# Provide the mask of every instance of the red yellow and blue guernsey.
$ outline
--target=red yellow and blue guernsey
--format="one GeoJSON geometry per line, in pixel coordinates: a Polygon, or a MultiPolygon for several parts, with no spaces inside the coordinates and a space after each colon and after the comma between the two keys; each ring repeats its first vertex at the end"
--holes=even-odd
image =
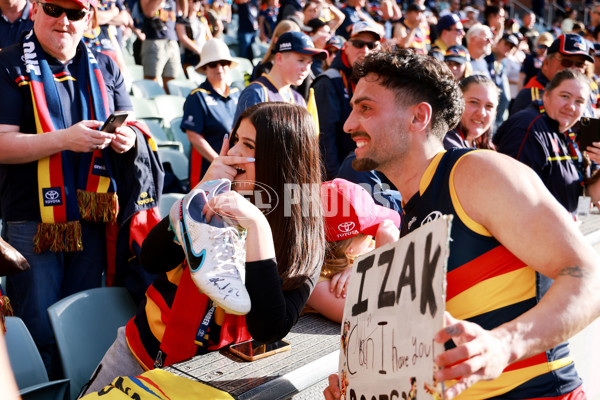
{"type": "MultiPolygon", "coordinates": [[[[440,153],[435,157],[421,179],[419,190],[404,206],[404,215],[401,235],[405,235],[426,223],[448,214],[454,215],[451,231],[450,252],[447,270],[447,291],[446,308],[454,317],[476,323],[488,330],[514,319],[535,306],[550,287],[552,280],[538,273],[518,259],[493,237],[485,228],[474,221],[464,212],[455,190],[453,179],[455,167],[463,157],[472,151],[483,151],[470,149],[453,149],[440,153]]],[[[529,399],[550,398],[567,394],[578,388],[581,383],[569,354],[567,342],[554,348],[508,366],[496,380],[479,382],[460,395],[459,399],[529,399]]]]}
{"type": "Polygon", "coordinates": [[[128,345],[133,354],[143,367],[148,370],[167,366],[206,352],[219,349],[230,344],[252,339],[246,328],[245,316],[227,314],[219,307],[214,306],[208,297],[199,291],[193,282],[188,267],[182,264],[172,270],[160,275],[147,290],[135,316],[126,324],[126,336],[128,345]]]}

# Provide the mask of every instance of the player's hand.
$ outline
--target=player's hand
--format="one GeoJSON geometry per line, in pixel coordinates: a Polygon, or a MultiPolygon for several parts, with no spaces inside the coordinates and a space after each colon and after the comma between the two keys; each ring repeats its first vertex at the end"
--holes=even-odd
{"type": "Polygon", "coordinates": [[[232,156],[228,156],[227,154],[229,150],[229,140],[227,134],[223,141],[219,156],[214,159],[205,174],[201,182],[211,181],[212,180],[225,178],[232,181],[238,173],[238,171],[235,166],[251,162],[254,162],[254,159],[250,159],[246,157],[232,156]]]}
{"type": "Polygon", "coordinates": [[[110,145],[111,141],[115,138],[114,134],[103,132],[96,129],[102,125],[103,123],[99,121],[85,120],[73,125],[63,131],[64,149],[83,153],[93,151],[99,149],[103,149],[110,145]]]}
{"type": "Polygon", "coordinates": [[[134,130],[130,127],[126,126],[122,126],[115,129],[115,138],[111,142],[111,147],[115,152],[119,154],[124,153],[128,151],[135,145],[136,139],[136,134],[134,130]]]}
{"type": "Polygon", "coordinates": [[[347,288],[352,270],[352,266],[348,266],[342,271],[336,274],[331,278],[330,285],[330,292],[334,293],[337,298],[341,297],[346,298],[347,288]]]}
{"type": "Polygon", "coordinates": [[[338,376],[337,374],[333,374],[328,377],[329,386],[325,389],[323,393],[325,397],[326,400],[337,400],[341,398],[341,394],[338,382],[338,376]]]}
{"type": "Polygon", "coordinates": [[[500,335],[493,331],[486,330],[474,323],[455,319],[449,313],[445,311],[446,326],[436,334],[435,339],[438,343],[444,343],[451,339],[457,344],[455,348],[445,351],[437,356],[434,361],[440,368],[435,374],[437,381],[457,380],[456,384],[446,389],[446,395],[450,400],[480,380],[489,380],[497,378],[510,362],[509,343],[503,340],[500,335]]]}

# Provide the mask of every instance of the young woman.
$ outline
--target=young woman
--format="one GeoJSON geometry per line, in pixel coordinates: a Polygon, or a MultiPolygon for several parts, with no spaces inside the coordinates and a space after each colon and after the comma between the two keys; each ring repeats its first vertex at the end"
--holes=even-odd
{"type": "Polygon", "coordinates": [[[462,80],[459,85],[462,91],[465,104],[465,109],[457,127],[446,134],[443,141],[445,149],[458,148],[484,148],[489,149],[494,147],[490,144],[492,127],[496,117],[496,111],[498,104],[499,94],[498,89],[494,82],[482,75],[472,75],[462,80]]]}
{"type": "Polygon", "coordinates": [[[135,317],[130,320],[125,328],[120,328],[117,339],[102,360],[98,375],[91,383],[88,392],[98,391],[117,376],[141,374],[144,370],[167,365],[252,338],[267,344],[283,338],[296,322],[318,278],[325,251],[323,224],[319,190],[321,171],[317,137],[312,117],[303,107],[284,103],[268,102],[251,107],[242,114],[234,128],[230,140],[224,140],[223,148],[205,175],[205,181],[224,178],[232,180],[234,190],[211,198],[206,209],[208,221],[214,212],[229,215],[247,230],[246,245],[245,285],[252,303],[251,311],[245,316],[226,314],[220,308],[212,309],[210,299],[199,291],[192,281],[182,247],[173,240],[175,236],[169,229],[169,218],[165,218],[150,232],[143,245],[141,259],[148,271],[161,274],[147,291],[135,317]],[[264,187],[278,196],[280,201],[263,211],[236,191],[255,194],[256,204],[268,204],[264,187]],[[197,332],[202,326],[207,334],[197,338],[197,332]]]}
{"type": "Polygon", "coordinates": [[[511,115],[500,127],[494,137],[494,142],[499,152],[509,155],[529,166],[539,175],[545,185],[558,201],[575,217],[577,212],[579,197],[584,194],[591,197],[591,204],[596,204],[600,197],[600,184],[594,171],[589,170],[589,160],[597,164],[600,160],[600,147],[597,142],[585,148],[579,148],[576,135],[572,129],[584,115],[590,98],[590,79],[577,70],[570,68],[557,73],[546,87],[542,97],[542,102],[511,115]],[[588,157],[583,157],[584,150],[588,157]]]}

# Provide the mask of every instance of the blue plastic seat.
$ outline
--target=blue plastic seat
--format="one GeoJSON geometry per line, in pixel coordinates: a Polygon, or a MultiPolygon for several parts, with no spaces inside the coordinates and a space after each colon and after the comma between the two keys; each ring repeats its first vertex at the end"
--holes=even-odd
{"type": "Polygon", "coordinates": [[[192,90],[196,89],[198,86],[194,81],[187,79],[175,79],[167,81],[167,86],[171,95],[179,96],[186,98],[192,90]]]}
{"type": "Polygon", "coordinates": [[[189,160],[187,156],[183,153],[179,151],[167,148],[159,148],[158,150],[159,158],[163,164],[169,163],[175,176],[182,182],[186,182],[189,178],[189,160]]]}
{"type": "Polygon", "coordinates": [[[6,317],[5,321],[6,327],[6,344],[11,365],[21,396],[23,400],[66,400],[69,392],[69,379],[53,381],[49,381],[48,376],[39,352],[27,328],[22,320],[17,317],[6,317]]]}
{"type": "Polygon", "coordinates": [[[136,307],[127,289],[120,287],[102,287],[76,293],[59,301],[48,308],[49,317],[54,332],[62,363],[64,377],[71,379],[71,399],[75,399],[83,386],[88,382],[94,370],[116,338],[118,328],[125,325],[129,319],[135,315],[136,307]]]}
{"type": "Polygon", "coordinates": [[[147,79],[140,80],[136,80],[132,82],[132,87],[131,89],[134,96],[147,98],[151,99],[157,96],[166,94],[164,88],[157,82],[153,80],[147,79]]]}
{"type": "Polygon", "coordinates": [[[162,219],[168,216],[171,208],[173,204],[177,201],[182,199],[186,195],[182,193],[163,193],[160,199],[159,204],[159,212],[162,219]]]}
{"type": "Polygon", "coordinates": [[[188,158],[191,158],[191,152],[192,146],[189,140],[186,132],[181,129],[181,125],[182,117],[177,117],[172,119],[170,123],[170,127],[172,136],[174,140],[179,142],[182,144],[183,152],[188,158]]]}

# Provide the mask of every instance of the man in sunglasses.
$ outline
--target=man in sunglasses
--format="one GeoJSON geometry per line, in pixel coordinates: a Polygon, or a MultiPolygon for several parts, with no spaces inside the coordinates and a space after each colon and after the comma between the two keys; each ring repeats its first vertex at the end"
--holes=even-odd
{"type": "MultiPolygon", "coordinates": [[[[540,70],[537,75],[529,80],[524,87],[518,94],[510,110],[511,115],[528,107],[532,102],[541,100],[545,87],[554,77],[558,72],[568,68],[573,68],[585,74],[586,66],[586,62],[594,63],[594,59],[590,54],[590,50],[588,42],[582,37],[576,34],[563,34],[554,40],[548,49],[540,70]]],[[[588,110],[588,116],[592,116],[594,111],[588,110]]]]}
{"type": "MultiPolygon", "coordinates": [[[[91,18],[90,7],[97,5],[88,0],[37,0],[32,6],[33,29],[17,43],[0,51],[0,189],[1,212],[4,225],[3,237],[25,257],[31,266],[30,271],[8,277],[7,290],[17,315],[25,321],[39,349],[52,380],[60,369],[54,338],[46,310],[53,303],[75,292],[101,286],[107,264],[126,264],[131,255],[118,253],[121,257],[111,259],[107,256],[111,242],[107,238],[108,228],[117,227],[117,215],[129,233],[130,210],[148,209],[135,201],[142,199],[151,206],[156,206],[158,188],[145,186],[146,195],[129,202],[131,192],[144,185],[134,175],[143,176],[147,183],[153,180],[155,171],[142,170],[137,161],[160,168],[142,134],[127,126],[119,126],[111,133],[98,130],[113,112],[133,110],[120,70],[112,59],[102,54],[93,55],[81,40],[91,18]],[[143,162],[137,158],[141,151],[146,151],[143,162]]],[[[159,219],[145,214],[148,223],[159,219]]]]}
{"type": "Polygon", "coordinates": [[[463,44],[462,42],[465,35],[465,31],[462,23],[460,17],[456,14],[451,13],[443,16],[438,20],[437,29],[438,38],[435,41],[429,53],[430,55],[443,62],[446,51],[449,47],[463,44]]]}
{"type": "Polygon", "coordinates": [[[343,47],[328,69],[316,78],[313,85],[319,117],[320,134],[319,138],[321,153],[325,162],[327,179],[332,179],[336,177],[342,161],[355,149],[356,145],[343,130],[343,125],[351,111],[350,102],[356,82],[352,76],[352,67],[370,53],[379,49],[381,37],[376,27],[366,22],[361,21],[353,25],[350,39],[344,43],[343,47]]]}

